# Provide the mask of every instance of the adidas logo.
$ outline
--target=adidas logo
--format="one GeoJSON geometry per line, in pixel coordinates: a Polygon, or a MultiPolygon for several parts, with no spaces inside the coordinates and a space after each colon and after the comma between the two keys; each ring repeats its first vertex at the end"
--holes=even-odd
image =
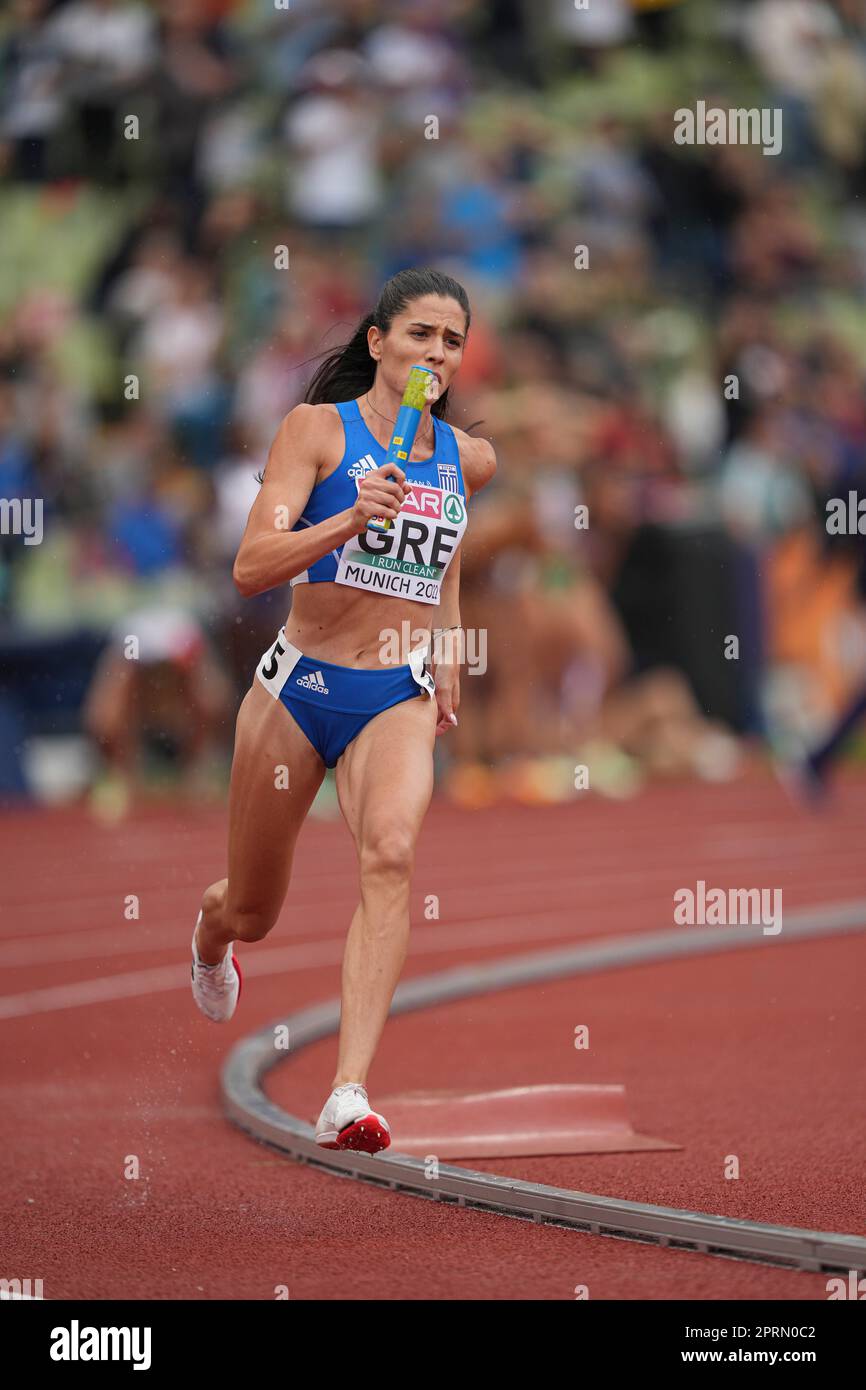
{"type": "Polygon", "coordinates": [[[376,469],[377,465],[372,456],[368,453],[351,465],[348,471],[348,476],[360,480],[368,473],[376,469]]]}
{"type": "Polygon", "coordinates": [[[318,669],[316,672],[297,678],[296,683],[300,686],[316,691],[318,693],[327,695],[330,689],[325,685],[323,674],[318,669]]]}

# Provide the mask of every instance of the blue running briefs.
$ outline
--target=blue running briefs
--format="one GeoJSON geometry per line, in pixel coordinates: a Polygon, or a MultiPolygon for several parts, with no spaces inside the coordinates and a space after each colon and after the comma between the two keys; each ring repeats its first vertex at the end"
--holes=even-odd
{"type": "Polygon", "coordinates": [[[283,627],[276,641],[265,653],[255,674],[272,696],[282,702],[329,769],[333,768],[348,745],[375,715],[405,700],[423,694],[435,697],[435,682],[426,664],[424,647],[409,653],[409,663],[391,668],[350,668],[308,657],[287,641],[283,627]]]}

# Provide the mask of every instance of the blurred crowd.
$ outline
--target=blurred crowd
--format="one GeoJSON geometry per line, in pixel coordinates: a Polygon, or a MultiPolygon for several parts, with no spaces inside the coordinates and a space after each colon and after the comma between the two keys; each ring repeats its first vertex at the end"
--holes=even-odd
{"type": "Polygon", "coordinates": [[[34,753],[20,777],[51,790],[40,741],[87,734],[131,778],[146,736],[192,779],[230,751],[235,706],[290,603],[289,590],[241,601],[230,569],[268,448],[283,415],[301,400],[319,353],[346,340],[387,276],[408,265],[435,265],[466,285],[474,312],[452,420],[494,440],[500,473],[473,506],[463,565],[463,625],[487,633],[486,672],[464,676],[460,728],[440,743],[446,787],[471,804],[505,793],[542,801],[574,793],[579,765],[594,789],[625,796],[649,776],[731,777],[765,743],[815,733],[864,679],[862,537],[827,535],[826,500],[866,485],[866,0],[485,0],[12,0],[0,22],[0,498],[43,498],[43,543],[0,534],[0,765],[30,738],[34,753]],[[783,148],[674,143],[674,112],[697,104],[781,111],[783,148]],[[15,684],[25,652],[42,689],[63,665],[80,672],[40,703],[15,684]],[[122,644],[131,633],[148,634],[133,678],[122,644]]]}

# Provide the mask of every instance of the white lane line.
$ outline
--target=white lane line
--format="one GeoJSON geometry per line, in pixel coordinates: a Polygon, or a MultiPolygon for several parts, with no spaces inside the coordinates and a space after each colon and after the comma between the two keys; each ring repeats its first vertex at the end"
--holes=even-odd
{"type": "MultiPolygon", "coordinates": [[[[91,934],[84,939],[78,939],[71,933],[69,939],[56,940],[40,938],[32,941],[22,940],[0,945],[0,969],[26,968],[31,966],[60,964],[77,960],[101,960],[113,956],[129,956],[168,951],[174,954],[181,938],[178,925],[149,928],[146,934],[138,930],[140,924],[124,923],[114,928],[102,928],[98,936],[91,934]]],[[[319,935],[313,938],[307,936],[309,929],[297,929],[290,921],[284,928],[290,932],[297,945],[313,944],[326,938],[319,935]]],[[[191,936],[191,925],[186,934],[191,936]]]]}
{"type": "MultiPolygon", "coordinates": [[[[7,899],[0,904],[4,931],[0,931],[0,943],[11,944],[20,939],[63,940],[68,935],[105,930],[105,918],[116,920],[118,928],[130,929],[131,923],[123,915],[127,897],[134,892],[141,903],[153,915],[167,916],[173,910],[186,915],[193,909],[193,920],[198,909],[201,893],[193,894],[185,884],[170,890],[162,888],[156,894],[147,885],[142,889],[134,881],[122,889],[110,890],[97,896],[86,897],[68,892],[59,898],[42,897],[19,903],[12,903],[7,899]],[[68,927],[69,919],[89,916],[102,920],[97,925],[68,927]],[[31,920],[36,929],[31,933],[31,920]]],[[[357,868],[342,874],[335,872],[320,877],[305,875],[292,901],[307,910],[330,903],[337,905],[343,900],[335,887],[345,882],[357,885],[357,868]]],[[[203,873],[199,881],[205,886],[213,880],[203,873]]]]}
{"type": "MultiPolygon", "coordinates": [[[[177,965],[167,965],[0,997],[0,1020],[96,1004],[189,987],[189,967],[177,965]]],[[[466,928],[432,927],[413,927],[410,942],[410,955],[424,955],[458,950],[465,946],[496,945],[501,942],[574,935],[573,922],[562,920],[567,908],[504,925],[499,916],[466,928]]],[[[313,970],[342,960],[346,933],[338,937],[305,945],[257,950],[254,955],[249,947],[241,957],[244,977],[313,970]]]]}
{"type": "MultiPolygon", "coordinates": [[[[37,965],[51,965],[86,959],[100,960],[112,956],[128,956],[164,950],[174,951],[178,948],[179,930],[177,925],[148,928],[146,936],[140,929],[141,923],[123,922],[114,927],[92,928],[60,934],[0,942],[0,968],[25,968],[37,965]]],[[[286,911],[286,920],[277,928],[291,932],[294,946],[319,944],[323,941],[344,940],[350,915],[343,897],[331,903],[315,898],[294,900],[286,911]],[[318,935],[308,940],[303,939],[310,913],[320,919],[335,918],[347,924],[338,937],[318,935]]],[[[449,895],[450,915],[471,928],[483,923],[517,917],[526,920],[527,908],[515,905],[495,919],[482,914],[475,916],[472,909],[487,906],[493,886],[483,887],[449,895]]],[[[607,912],[620,913],[620,906],[608,902],[602,910],[597,903],[587,903],[585,895],[594,882],[609,887],[611,879],[594,880],[587,876],[574,880],[558,880],[557,889],[584,891],[582,916],[595,919],[607,912]]],[[[532,915],[532,922],[566,915],[570,909],[564,906],[557,911],[532,915]]],[[[630,878],[626,872],[616,876],[619,887],[630,878]]],[[[529,888],[528,896],[537,895],[535,885],[523,885],[529,888]]],[[[440,929],[453,930],[444,923],[440,929]]],[[[858,879],[851,888],[861,886],[858,879]]]]}
{"type": "MultiPolygon", "coordinates": [[[[189,967],[174,964],[0,997],[0,1020],[99,1004],[189,987],[189,967]]],[[[524,917],[506,925],[499,916],[464,928],[434,927],[413,927],[410,939],[410,957],[450,952],[470,947],[577,935],[566,908],[524,917]]],[[[341,961],[345,942],[343,936],[316,943],[246,952],[241,958],[245,978],[315,969],[341,961]]],[[[787,913],[788,937],[797,935],[797,922],[820,913],[823,926],[810,932],[813,937],[853,923],[866,925],[866,898],[811,908],[799,908],[787,913]]],[[[707,950],[713,936],[725,931],[742,931],[745,941],[756,934],[766,946],[785,938],[784,932],[778,937],[763,936],[760,927],[722,928],[675,928],[672,937],[707,934],[707,950]]],[[[583,937],[580,944],[604,946],[612,937],[583,937]]],[[[637,940],[646,933],[637,931],[617,940],[637,940]]]]}
{"type": "MultiPolygon", "coordinates": [[[[120,919],[115,926],[98,926],[0,939],[0,968],[20,968],[176,949],[178,941],[179,926],[157,925],[147,928],[147,936],[142,935],[141,922],[120,919]]],[[[681,867],[674,873],[659,865],[632,870],[621,867],[614,873],[585,873],[557,880],[557,892],[574,895],[573,902],[579,903],[582,917],[612,910],[612,904],[589,900],[590,896],[615,886],[620,890],[631,882],[640,887],[643,904],[654,907],[650,900],[656,891],[663,899],[683,877],[681,867]]],[[[332,917],[348,924],[349,916],[345,896],[327,897],[313,891],[292,897],[285,909],[284,929],[307,937],[309,916],[314,915],[318,921],[332,917]]],[[[490,920],[483,911],[496,884],[480,882],[462,887],[448,896],[451,916],[467,923],[490,920]]],[[[525,916],[528,910],[515,895],[525,891],[528,901],[539,896],[546,889],[546,880],[541,876],[535,883],[525,879],[512,892],[507,916],[525,916]]],[[[859,871],[847,875],[833,874],[834,889],[840,894],[857,894],[863,887],[863,873],[859,871]]],[[[190,916],[188,891],[183,889],[182,905],[176,913],[164,902],[150,917],[164,924],[167,918],[190,916]]],[[[772,867],[764,875],[765,881],[772,881],[772,867]]],[[[314,937],[313,941],[331,938],[314,937]]]]}

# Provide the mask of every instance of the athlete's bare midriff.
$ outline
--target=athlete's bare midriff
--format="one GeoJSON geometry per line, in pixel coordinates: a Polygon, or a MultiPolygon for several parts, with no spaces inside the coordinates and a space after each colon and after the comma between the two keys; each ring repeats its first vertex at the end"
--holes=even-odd
{"type": "Polygon", "coordinates": [[[292,608],[285,626],[286,636],[290,642],[312,658],[355,667],[392,666],[395,644],[399,642],[400,662],[405,664],[409,650],[424,643],[424,632],[429,632],[439,611],[438,606],[420,604],[384,595],[357,592],[335,582],[297,585],[293,590],[292,608]]]}
{"type": "MultiPolygon", "coordinates": [[[[399,643],[400,663],[406,663],[409,651],[421,645],[437,619],[440,606],[414,602],[382,594],[365,593],[331,581],[295,585],[292,590],[292,607],[285,625],[286,639],[312,658],[350,667],[393,667],[395,646],[399,643]]],[[[345,448],[342,421],[334,405],[319,406],[322,414],[321,454],[317,478],[319,484],[338,468],[345,448]]],[[[432,458],[433,452],[428,441],[426,446],[413,448],[408,466],[432,458]]],[[[390,439],[382,439],[376,436],[385,448],[390,439]]]]}

